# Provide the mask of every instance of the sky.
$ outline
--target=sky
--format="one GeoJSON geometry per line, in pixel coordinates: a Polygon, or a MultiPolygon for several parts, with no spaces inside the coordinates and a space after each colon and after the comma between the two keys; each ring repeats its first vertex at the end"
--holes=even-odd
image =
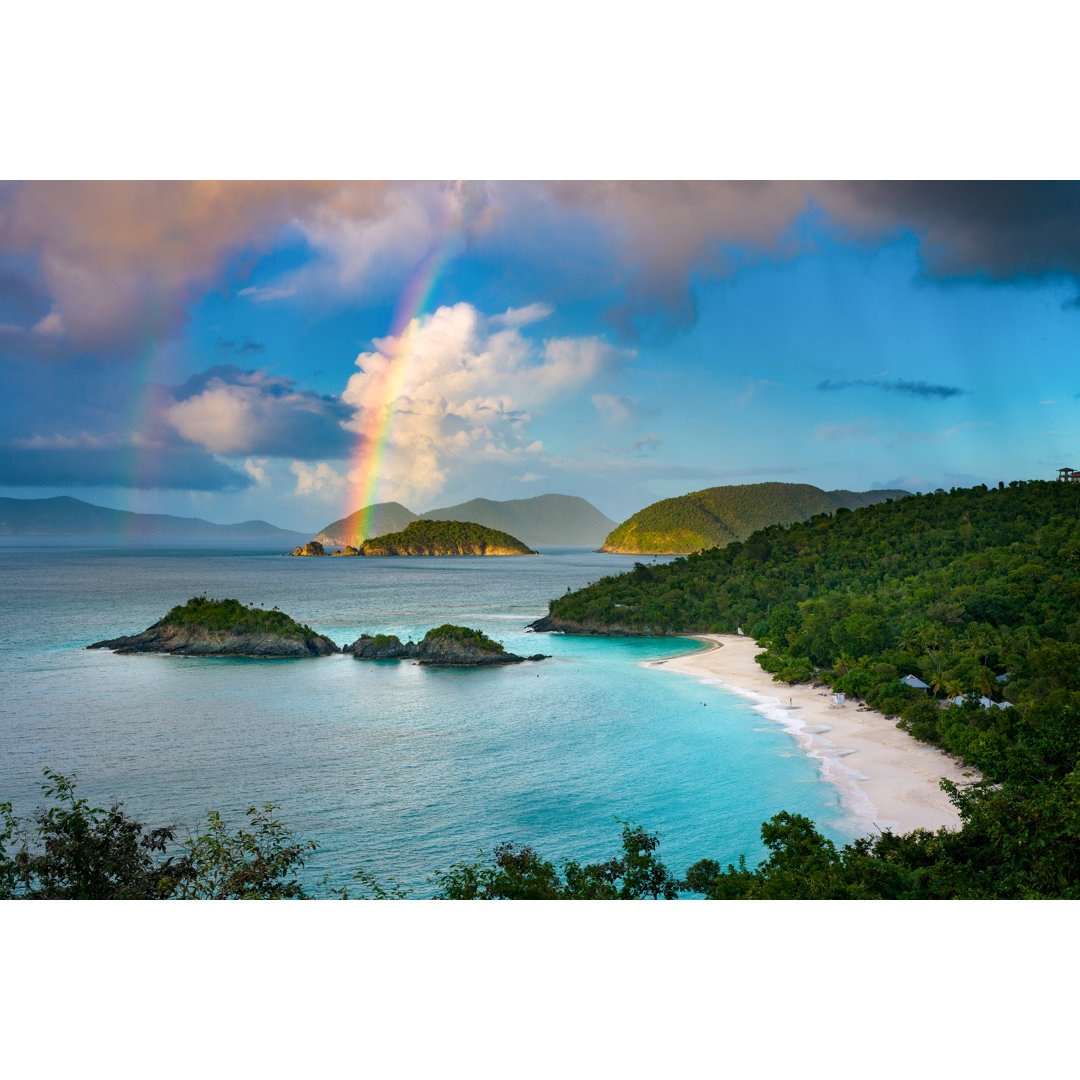
{"type": "Polygon", "coordinates": [[[437,181],[61,181],[0,183],[0,495],[23,498],[71,495],[100,505],[232,522],[257,518],[308,533],[370,502],[397,501],[418,512],[474,498],[515,499],[553,492],[582,496],[617,521],[655,500],[717,485],[774,480],[832,488],[925,490],[1055,476],[1059,466],[1080,467],[1080,184],[1068,182],[437,181]]]}

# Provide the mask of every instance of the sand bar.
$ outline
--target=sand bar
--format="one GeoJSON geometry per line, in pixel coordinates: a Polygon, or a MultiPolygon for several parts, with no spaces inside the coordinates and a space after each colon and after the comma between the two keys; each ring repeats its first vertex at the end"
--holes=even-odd
{"type": "Polygon", "coordinates": [[[754,701],[759,712],[788,729],[806,753],[820,761],[822,777],[840,787],[842,800],[866,834],[887,829],[900,833],[916,829],[960,828],[960,818],[938,783],[943,776],[963,786],[979,778],[975,769],[963,768],[942,752],[905,734],[881,713],[857,706],[849,697],[844,707],[835,707],[832,693],[825,697],[809,683],[792,686],[774,681],[753,659],[763,649],[746,636],[713,634],[694,636],[714,646],[708,650],[656,662],[650,666],[714,681],[729,691],[754,701]]]}

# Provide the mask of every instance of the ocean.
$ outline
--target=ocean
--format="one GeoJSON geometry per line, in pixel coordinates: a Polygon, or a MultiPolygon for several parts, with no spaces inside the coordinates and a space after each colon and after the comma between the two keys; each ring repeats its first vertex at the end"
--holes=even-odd
{"type": "Polygon", "coordinates": [[[127,811],[151,826],[178,824],[180,837],[199,833],[211,808],[236,827],[248,806],[277,802],[280,817],[297,835],[320,845],[300,876],[306,884],[346,885],[358,867],[430,897],[433,871],[476,859],[504,840],[530,846],[547,859],[603,860],[618,853],[622,820],[661,834],[659,857],[677,874],[699,858],[760,860],[760,823],[783,809],[805,814],[840,843],[859,831],[838,793],[789,735],[740,697],[696,678],[648,668],[646,662],[699,648],[688,639],[596,638],[527,633],[525,625],[546,612],[548,598],[632,567],[635,559],[578,548],[543,548],[540,558],[282,558],[280,549],[10,536],[0,540],[0,797],[25,816],[41,803],[42,768],[77,775],[79,793],[100,806],[122,798],[127,811]],[[546,661],[480,670],[422,668],[410,662],[361,662],[348,655],[299,660],[206,659],[87,651],[90,642],[143,630],[176,604],[202,594],[280,609],[343,646],[368,631],[418,640],[429,628],[448,622],[478,628],[518,654],[550,653],[546,661]]]}

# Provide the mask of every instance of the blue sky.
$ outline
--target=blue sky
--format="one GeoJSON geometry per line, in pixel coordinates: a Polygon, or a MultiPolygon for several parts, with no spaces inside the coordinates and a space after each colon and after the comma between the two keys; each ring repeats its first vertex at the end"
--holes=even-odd
{"type": "Polygon", "coordinates": [[[655,499],[719,484],[779,480],[836,488],[904,487],[915,490],[1054,476],[1059,465],[1079,466],[1080,185],[1015,183],[586,183],[72,183],[0,184],[0,494],[28,499],[66,493],[103,505],[232,521],[256,518],[310,532],[358,506],[380,433],[387,434],[374,491],[418,511],[478,496],[507,500],[551,492],[582,495],[618,521],[655,499]],[[409,289],[433,262],[438,267],[417,306],[409,289]]]}

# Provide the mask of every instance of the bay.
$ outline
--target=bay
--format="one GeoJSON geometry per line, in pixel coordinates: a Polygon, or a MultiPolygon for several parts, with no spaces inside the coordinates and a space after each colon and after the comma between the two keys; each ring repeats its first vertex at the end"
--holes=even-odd
{"type": "Polygon", "coordinates": [[[152,825],[179,823],[181,836],[200,831],[208,808],[236,827],[248,806],[273,801],[289,828],[321,845],[301,875],[306,883],[346,884],[358,866],[430,896],[429,875],[507,840],[530,845],[546,858],[602,859],[617,853],[622,819],[661,833],[660,856],[675,873],[701,857],[756,862],[763,854],[759,825],[781,809],[804,813],[840,842],[856,830],[834,789],[788,735],[739,698],[709,683],[646,667],[646,662],[698,647],[683,639],[590,638],[525,632],[553,596],[631,567],[636,559],[578,548],[542,549],[541,557],[473,558],[292,559],[271,548],[19,537],[0,539],[0,796],[26,815],[40,802],[41,768],[78,776],[79,792],[102,806],[120,797],[130,813],[152,825]],[[309,660],[246,660],[118,655],[84,649],[92,641],[143,630],[173,606],[199,594],[280,609],[343,645],[367,631],[416,639],[445,621],[480,629],[519,654],[551,653],[549,661],[485,670],[434,668],[340,656],[309,660]]]}

